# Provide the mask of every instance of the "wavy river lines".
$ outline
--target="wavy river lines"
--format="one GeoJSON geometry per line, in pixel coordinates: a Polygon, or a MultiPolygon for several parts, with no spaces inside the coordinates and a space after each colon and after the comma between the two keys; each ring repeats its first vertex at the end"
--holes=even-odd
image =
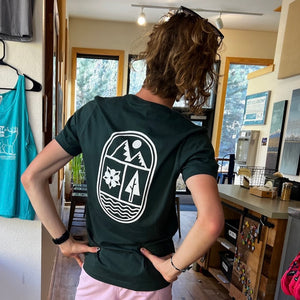
{"type": "Polygon", "coordinates": [[[100,198],[106,211],[111,215],[118,217],[125,221],[130,220],[136,216],[139,212],[141,208],[140,206],[136,207],[137,206],[127,204],[124,202],[117,201],[110,197],[105,197],[104,193],[100,193],[100,198]]]}

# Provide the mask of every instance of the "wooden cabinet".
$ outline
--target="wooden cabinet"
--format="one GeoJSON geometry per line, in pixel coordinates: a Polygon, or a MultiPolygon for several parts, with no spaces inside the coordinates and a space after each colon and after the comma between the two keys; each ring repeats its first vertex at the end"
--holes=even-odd
{"type": "Polygon", "coordinates": [[[202,268],[207,270],[227,289],[230,296],[236,299],[242,300],[259,299],[274,299],[275,290],[286,228],[288,215],[288,205],[300,206],[300,203],[282,203],[282,201],[256,197],[249,194],[248,190],[242,188],[238,186],[229,187],[225,185],[220,185],[219,190],[223,205],[225,218],[227,222],[234,220],[239,220],[235,245],[233,240],[228,241],[228,234],[226,226],[220,237],[211,248],[207,254],[197,262],[202,268]],[[227,266],[228,261],[224,260],[224,252],[233,258],[231,261],[232,270],[231,275],[226,277],[224,274],[228,275],[231,269],[227,266]]]}

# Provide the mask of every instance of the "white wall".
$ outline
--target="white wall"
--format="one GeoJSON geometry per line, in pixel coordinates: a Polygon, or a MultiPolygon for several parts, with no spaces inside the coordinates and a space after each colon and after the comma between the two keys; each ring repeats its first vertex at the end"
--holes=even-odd
{"type": "MultiPolygon", "coordinates": [[[[54,257],[54,246],[50,245],[49,240],[49,236],[45,234],[40,221],[36,220],[32,221],[16,219],[11,219],[0,217],[0,299],[11,300],[20,300],[18,299],[31,300],[46,299],[50,282],[50,278],[54,257]]],[[[34,1],[34,16],[33,21],[34,29],[34,37],[32,42],[13,42],[5,41],[6,47],[6,52],[5,61],[16,67],[20,72],[28,75],[43,84],[43,9],[44,1],[34,1]]],[[[35,141],[38,151],[42,149],[43,145],[42,122],[42,92],[26,92],[29,118],[35,141]]],[[[1,86],[13,86],[17,79],[16,73],[8,68],[0,66],[0,78],[1,86]]]]}
{"type": "MultiPolygon", "coordinates": [[[[282,9],[278,35],[275,56],[274,61],[275,67],[274,72],[250,80],[247,93],[248,95],[269,90],[271,91],[271,95],[269,103],[269,108],[267,114],[266,124],[261,126],[244,126],[243,129],[250,129],[260,130],[260,138],[257,151],[256,166],[264,166],[265,164],[267,153],[267,146],[262,146],[261,141],[262,137],[269,137],[269,136],[273,107],[273,103],[284,100],[288,100],[287,112],[285,125],[287,125],[288,116],[291,100],[292,93],[294,89],[299,89],[300,85],[300,76],[295,76],[285,79],[277,79],[280,62],[281,53],[283,44],[285,27],[287,19],[289,2],[290,4],[294,0],[282,0],[282,9]]],[[[291,176],[283,173],[287,177],[298,181],[300,180],[300,176],[291,176]]]]}
{"type": "Polygon", "coordinates": [[[41,227],[38,222],[30,221],[25,221],[17,219],[8,219],[0,218],[0,238],[1,242],[0,251],[0,298],[3,299],[16,300],[23,299],[25,300],[40,299],[41,287],[41,227]]]}

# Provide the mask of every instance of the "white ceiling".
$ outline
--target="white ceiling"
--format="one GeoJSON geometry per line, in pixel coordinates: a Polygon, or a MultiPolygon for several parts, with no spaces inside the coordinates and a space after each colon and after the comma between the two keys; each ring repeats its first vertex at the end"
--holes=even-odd
{"type": "MultiPolygon", "coordinates": [[[[67,0],[69,15],[72,17],[79,17],[104,20],[135,22],[142,8],[137,7],[132,7],[131,4],[148,5],[154,5],[168,7],[178,7],[182,5],[189,8],[210,10],[242,12],[262,13],[264,16],[259,16],[232,14],[222,13],[222,18],[225,29],[257,30],[268,31],[277,31],[280,17],[280,12],[273,11],[281,5],[281,0],[193,0],[180,0],[182,1],[170,0],[161,1],[157,0],[120,0],[67,0]]],[[[155,23],[159,20],[161,16],[167,13],[168,9],[156,9],[144,8],[144,12],[148,23],[155,23]]],[[[220,13],[210,13],[198,11],[201,16],[208,18],[213,24],[220,13]]]]}

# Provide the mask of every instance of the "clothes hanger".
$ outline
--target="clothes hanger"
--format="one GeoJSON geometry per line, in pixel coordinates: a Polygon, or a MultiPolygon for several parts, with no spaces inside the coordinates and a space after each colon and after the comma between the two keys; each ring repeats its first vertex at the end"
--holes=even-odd
{"type": "MultiPolygon", "coordinates": [[[[31,89],[26,89],[26,91],[32,91],[37,92],[41,91],[42,87],[41,84],[27,75],[25,74],[23,74],[24,77],[32,82],[33,85],[31,89]]],[[[3,45],[3,55],[0,59],[0,65],[7,66],[15,70],[18,76],[19,74],[18,69],[7,63],[3,60],[5,57],[5,44],[3,40],[1,38],[0,41],[3,45]]],[[[0,87],[0,89],[11,90],[15,90],[15,88],[6,88],[0,87]]]]}

